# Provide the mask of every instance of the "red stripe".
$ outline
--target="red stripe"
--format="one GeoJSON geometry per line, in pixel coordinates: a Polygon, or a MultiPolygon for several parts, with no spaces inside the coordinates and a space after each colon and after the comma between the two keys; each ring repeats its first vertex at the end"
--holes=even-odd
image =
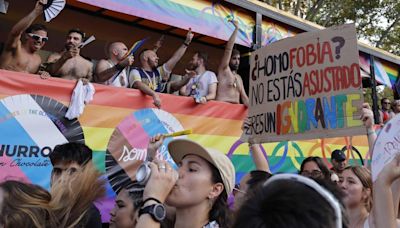
{"type": "MultiPolygon", "coordinates": [[[[37,94],[51,97],[62,102],[69,102],[76,82],[74,81],[57,78],[50,78],[46,80],[42,79],[37,75],[0,70],[0,88],[1,94],[9,95],[24,94],[37,94]]],[[[160,94],[162,101],[162,109],[168,112],[172,113],[201,116],[240,120],[243,119],[246,113],[246,109],[244,105],[232,104],[223,102],[211,101],[206,104],[196,104],[192,98],[165,94],[160,94]]],[[[96,91],[94,99],[90,104],[122,108],[135,109],[150,108],[154,108],[153,101],[151,97],[145,95],[138,90],[134,89],[120,88],[102,85],[94,83],[96,91]]]]}

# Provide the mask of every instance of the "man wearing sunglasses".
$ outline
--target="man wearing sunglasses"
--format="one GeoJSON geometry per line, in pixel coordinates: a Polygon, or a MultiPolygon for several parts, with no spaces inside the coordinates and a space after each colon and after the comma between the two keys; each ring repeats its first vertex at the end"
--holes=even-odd
{"type": "Polygon", "coordinates": [[[35,19],[43,13],[43,7],[47,2],[47,0],[38,0],[36,3],[35,8],[26,16],[19,21],[12,29],[8,36],[2,53],[0,57],[0,69],[10,70],[20,72],[32,73],[34,74],[38,72],[41,62],[41,58],[36,52],[42,48],[48,40],[46,27],[44,25],[36,24],[31,25],[35,19]]]}
{"type": "Polygon", "coordinates": [[[84,41],[85,37],[85,33],[79,29],[75,28],[70,30],[67,35],[64,49],[59,53],[54,53],[50,55],[47,62],[49,63],[47,70],[52,76],[60,77],[65,79],[74,80],[84,79],[85,82],[91,81],[92,77],[92,72],[93,64],[89,61],[84,58],[80,55],[80,51],[81,45],[84,41]]]}
{"type": "Polygon", "coordinates": [[[379,110],[379,118],[380,124],[384,124],[390,120],[395,115],[391,109],[391,101],[387,98],[386,97],[381,99],[381,110],[379,110]]]}

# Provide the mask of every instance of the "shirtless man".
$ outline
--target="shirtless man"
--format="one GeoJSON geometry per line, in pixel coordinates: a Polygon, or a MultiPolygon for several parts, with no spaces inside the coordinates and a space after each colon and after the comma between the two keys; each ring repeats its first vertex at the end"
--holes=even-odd
{"type": "Polygon", "coordinates": [[[85,81],[91,81],[92,77],[92,72],[93,64],[81,56],[80,55],[80,49],[79,45],[84,42],[85,34],[81,30],[77,29],[72,29],[68,32],[67,39],[65,45],[65,49],[60,53],[54,53],[50,55],[48,59],[49,65],[46,70],[53,76],[59,77],[72,80],[85,79],[85,81]]]}
{"type": "Polygon", "coordinates": [[[129,87],[128,78],[129,71],[129,67],[134,63],[134,57],[130,55],[131,56],[124,57],[128,51],[127,47],[124,43],[120,42],[112,42],[108,47],[108,59],[103,59],[99,61],[96,67],[94,78],[96,82],[114,86],[119,87],[129,87]]]}
{"type": "Polygon", "coordinates": [[[248,106],[249,102],[249,99],[244,89],[243,82],[240,75],[237,72],[240,62],[240,55],[239,51],[233,49],[234,43],[237,35],[238,29],[238,25],[237,21],[233,21],[235,29],[228,41],[225,50],[221,63],[218,69],[218,82],[217,95],[216,100],[237,104],[240,103],[240,98],[244,105],[248,106]]]}
{"type": "Polygon", "coordinates": [[[43,7],[47,2],[47,0],[40,0],[37,1],[34,9],[14,26],[9,34],[5,43],[4,50],[0,57],[0,69],[4,69],[13,71],[30,73],[34,74],[38,72],[41,62],[41,58],[36,52],[42,48],[48,40],[47,35],[47,28],[43,25],[31,23],[43,12],[43,7]]]}

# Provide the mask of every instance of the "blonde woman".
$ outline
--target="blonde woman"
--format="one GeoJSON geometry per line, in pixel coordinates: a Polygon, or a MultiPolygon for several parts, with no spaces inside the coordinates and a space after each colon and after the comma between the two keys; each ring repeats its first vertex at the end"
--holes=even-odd
{"type": "Polygon", "coordinates": [[[52,227],[57,227],[57,220],[54,215],[52,208],[50,205],[51,197],[50,193],[41,187],[37,185],[25,183],[14,180],[8,180],[0,184],[0,227],[5,228],[13,227],[24,228],[30,228],[35,227],[39,228],[52,227]]]}

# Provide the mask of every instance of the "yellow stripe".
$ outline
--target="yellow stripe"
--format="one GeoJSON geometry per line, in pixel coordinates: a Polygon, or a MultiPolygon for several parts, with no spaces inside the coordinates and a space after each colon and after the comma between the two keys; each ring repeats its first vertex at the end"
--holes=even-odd
{"type": "Polygon", "coordinates": [[[109,128],[89,127],[83,127],[83,129],[85,137],[85,143],[93,150],[101,151],[105,151],[107,147],[110,138],[114,130],[113,128],[109,128]]]}

